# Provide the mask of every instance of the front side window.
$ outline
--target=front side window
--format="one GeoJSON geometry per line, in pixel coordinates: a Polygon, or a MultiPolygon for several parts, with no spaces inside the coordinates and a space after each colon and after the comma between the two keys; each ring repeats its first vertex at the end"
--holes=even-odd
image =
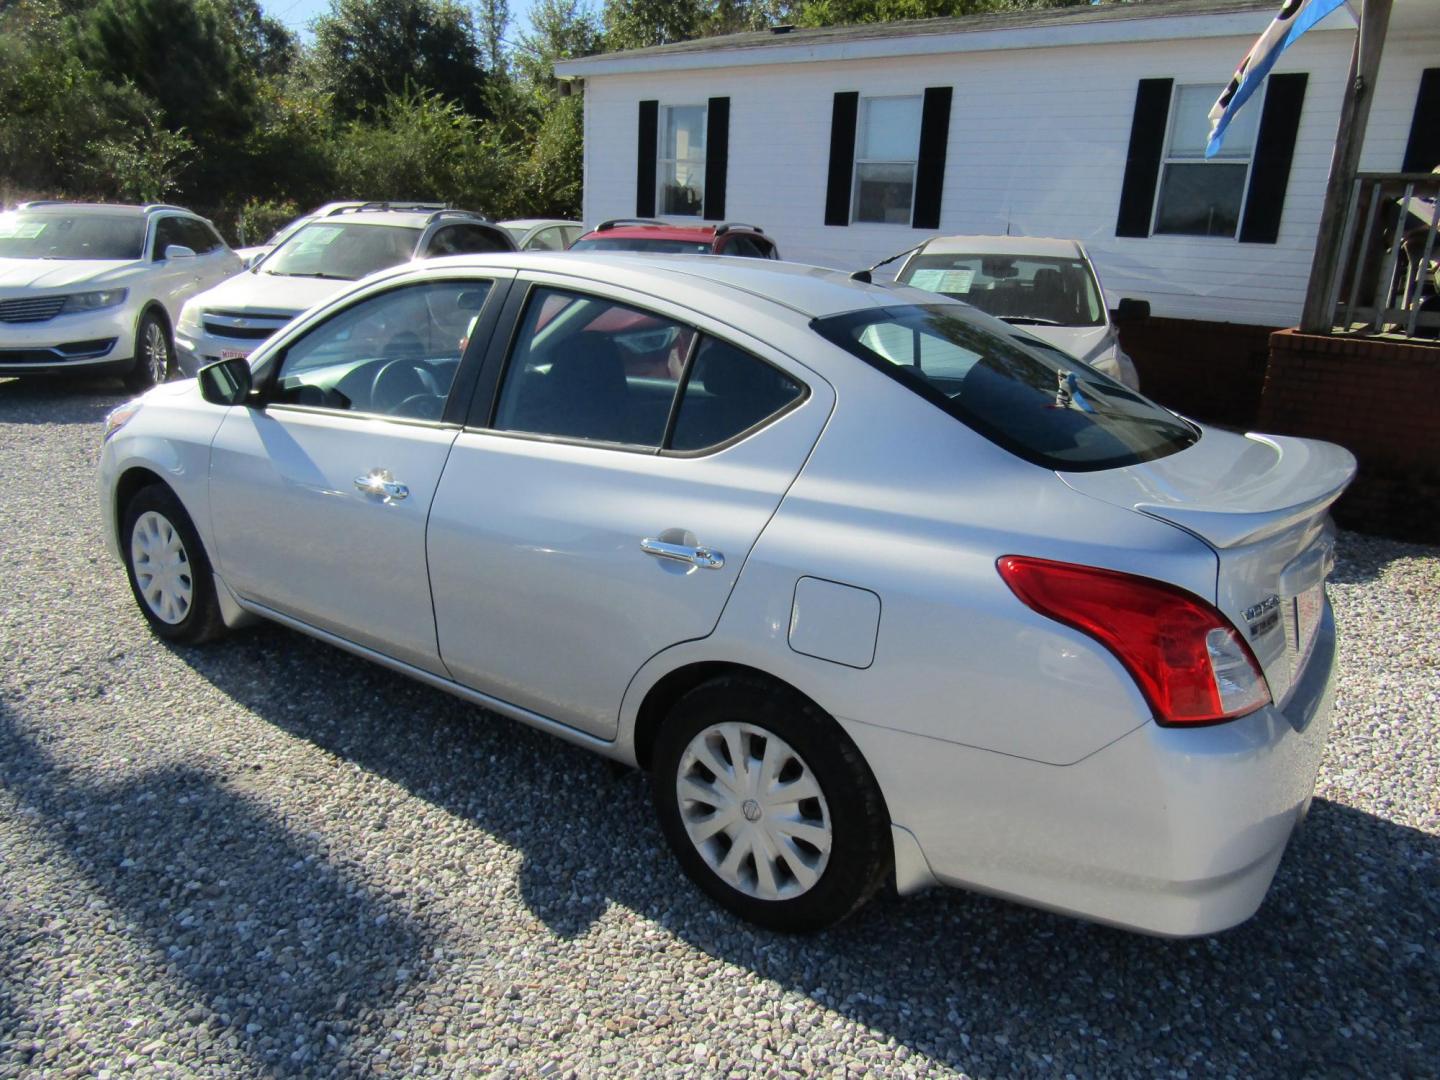
{"type": "Polygon", "coordinates": [[[904,284],[961,300],[983,311],[1015,325],[1100,326],[1105,322],[1102,298],[1089,264],[1084,259],[1022,255],[944,254],[924,253],[916,256],[906,266],[898,279],[904,284]]]}
{"type": "Polygon", "coordinates": [[[144,218],[105,214],[37,213],[22,211],[0,214],[0,258],[74,260],[136,260],[142,258],[145,233],[144,218]]]}
{"type": "Polygon", "coordinates": [[[566,439],[618,444],[650,450],[701,451],[724,444],[779,415],[804,396],[804,388],[775,367],[719,339],[705,336],[686,324],[611,300],[549,288],[533,290],[503,379],[493,428],[566,439]]]}
{"type": "Polygon", "coordinates": [[[922,97],[862,98],[858,122],[854,170],[852,221],[910,225],[911,221],[921,124],[922,97]]]}
{"type": "Polygon", "coordinates": [[[189,218],[178,219],[181,234],[184,238],[181,242],[195,251],[197,255],[207,254],[217,249],[222,243],[217,235],[202,220],[189,218]]]}
{"type": "Polygon", "coordinates": [[[275,402],[420,420],[439,420],[468,338],[488,294],[489,281],[446,281],[403,286],[360,300],[289,345],[281,359],[270,397],[275,402]]]}
{"type": "Polygon", "coordinates": [[[153,261],[162,261],[166,260],[166,251],[169,246],[174,245],[187,246],[181,219],[176,217],[167,217],[159,220],[156,226],[153,261]]]}
{"type": "Polygon", "coordinates": [[[1173,414],[1057,350],[1030,346],[1019,338],[1005,337],[979,324],[977,317],[956,303],[870,309],[813,320],[812,329],[998,445],[1033,463],[1061,471],[1086,471],[1120,467],[1167,456],[1193,444],[1199,436],[1194,429],[1173,414]]]}
{"type": "Polygon", "coordinates": [[[1256,100],[1237,113],[1228,127],[1220,153],[1208,160],[1204,155],[1210,129],[1208,112],[1224,88],[1218,85],[1177,85],[1173,91],[1165,155],[1162,166],[1152,231],[1156,233],[1234,238],[1238,231],[1262,105],[1256,100]]]}
{"type": "Polygon", "coordinates": [[[675,216],[700,216],[703,208],[707,111],[704,105],[664,106],[660,111],[659,137],[660,142],[657,159],[661,214],[675,216]]]}
{"type": "Polygon", "coordinates": [[[423,230],[411,227],[320,220],[307,225],[295,233],[260,266],[261,272],[281,276],[309,277],[342,280],[356,280],[369,274],[410,260],[423,230]]]}

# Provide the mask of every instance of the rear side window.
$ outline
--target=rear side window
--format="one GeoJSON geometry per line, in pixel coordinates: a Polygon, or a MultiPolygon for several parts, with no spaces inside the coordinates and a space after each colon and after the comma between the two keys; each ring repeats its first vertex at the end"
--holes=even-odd
{"type": "Polygon", "coordinates": [[[803,398],[805,388],[772,366],[719,339],[705,337],[689,325],[608,299],[539,287],[532,292],[503,379],[493,427],[500,430],[578,440],[620,444],[652,450],[698,451],[721,445],[771,419],[803,398]]]}
{"type": "Polygon", "coordinates": [[[877,308],[817,319],[810,324],[817,333],[879,370],[997,444],[1034,463],[1061,471],[1089,471],[1114,468],[1167,456],[1193,444],[1199,438],[1196,430],[1173,414],[1057,350],[1038,347],[988,328],[962,304],[877,308]]]}
{"type": "Polygon", "coordinates": [[[732,439],[785,409],[802,397],[803,388],[779,370],[725,342],[707,338],[702,341],[688,379],[668,448],[679,451],[694,451],[717,445],[732,439]]]}

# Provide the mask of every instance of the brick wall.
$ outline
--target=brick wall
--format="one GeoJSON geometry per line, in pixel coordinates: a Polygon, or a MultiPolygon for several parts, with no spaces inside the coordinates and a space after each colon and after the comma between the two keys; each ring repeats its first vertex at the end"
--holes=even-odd
{"type": "Polygon", "coordinates": [[[1194,419],[1240,428],[1254,427],[1265,377],[1273,327],[1154,317],[1120,328],[1122,347],[1135,361],[1144,394],[1194,419]]]}
{"type": "Polygon", "coordinates": [[[1363,531],[1440,544],[1440,346],[1303,334],[1293,329],[1271,334],[1269,363],[1255,426],[1260,431],[1316,437],[1339,443],[1354,452],[1360,464],[1356,481],[1336,506],[1333,515],[1343,525],[1363,531]]]}

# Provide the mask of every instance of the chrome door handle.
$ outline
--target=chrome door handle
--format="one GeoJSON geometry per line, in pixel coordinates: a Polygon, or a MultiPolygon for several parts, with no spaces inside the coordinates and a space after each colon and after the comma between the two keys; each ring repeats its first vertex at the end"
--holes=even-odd
{"type": "Polygon", "coordinates": [[[645,553],[659,558],[689,563],[695,566],[708,569],[721,569],[724,565],[724,554],[704,547],[676,544],[648,537],[641,540],[640,546],[645,553]]]}
{"type": "Polygon", "coordinates": [[[395,481],[388,470],[377,470],[369,474],[355,478],[354,483],[355,487],[365,494],[379,496],[387,503],[397,502],[408,497],[409,490],[407,485],[395,481]]]}

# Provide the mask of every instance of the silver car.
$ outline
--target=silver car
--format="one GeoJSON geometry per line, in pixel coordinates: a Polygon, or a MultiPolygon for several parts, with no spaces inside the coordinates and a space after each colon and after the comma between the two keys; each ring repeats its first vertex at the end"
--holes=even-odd
{"type": "Polygon", "coordinates": [[[869,284],[814,267],[727,258],[533,254],[454,257],[387,270],[303,316],[257,350],[123,406],[108,418],[99,474],[106,534],[155,633],[194,644],[260,616],[301,631],[651,774],[658,818],[685,871],[717,902],[767,927],[806,931],[835,923],[888,881],[905,894],[935,883],[976,889],[1138,930],[1178,936],[1216,932],[1253,914],[1310,799],[1331,714],[1335,635],[1324,587],[1333,549],[1327,511],[1354,474],[1352,455],[1325,442],[1218,431],[1192,423],[975,309],[917,289],[869,284]]]}

